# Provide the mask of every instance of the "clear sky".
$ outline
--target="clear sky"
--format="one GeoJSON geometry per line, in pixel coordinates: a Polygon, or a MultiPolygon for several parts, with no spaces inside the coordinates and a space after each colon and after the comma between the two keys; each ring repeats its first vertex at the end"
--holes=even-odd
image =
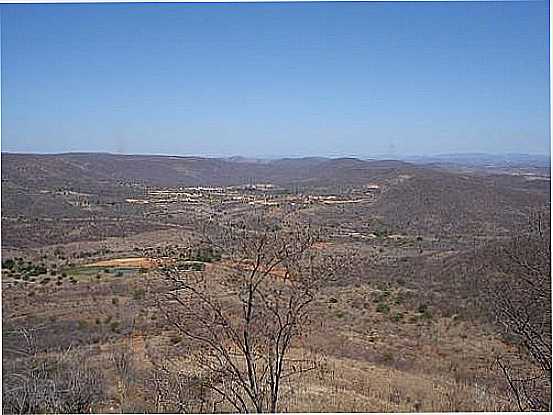
{"type": "Polygon", "coordinates": [[[416,155],[458,152],[521,153],[549,153],[549,44],[548,1],[522,2],[190,4],[1,5],[2,125],[2,151],[35,152],[93,151],[220,156],[369,156],[377,154],[416,155]]]}

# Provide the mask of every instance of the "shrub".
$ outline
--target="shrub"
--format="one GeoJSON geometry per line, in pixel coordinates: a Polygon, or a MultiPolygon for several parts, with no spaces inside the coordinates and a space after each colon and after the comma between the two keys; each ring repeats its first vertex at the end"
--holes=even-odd
{"type": "Polygon", "coordinates": [[[388,313],[390,309],[388,305],[389,304],[383,303],[379,303],[377,306],[376,310],[377,312],[386,314],[388,313]]]}
{"type": "Polygon", "coordinates": [[[422,313],[421,318],[428,320],[430,320],[432,319],[432,315],[430,311],[428,310],[426,310],[422,313]]]}
{"type": "Polygon", "coordinates": [[[67,352],[63,356],[39,357],[36,353],[30,357],[30,364],[18,370],[13,367],[6,368],[6,372],[18,376],[8,376],[4,383],[2,409],[6,413],[91,413],[95,404],[103,400],[106,389],[103,376],[99,370],[90,368],[86,365],[87,360],[84,355],[71,352],[67,352]]]}
{"type": "Polygon", "coordinates": [[[120,324],[118,321],[112,321],[110,324],[110,328],[112,332],[114,332],[118,331],[120,324]]]}
{"type": "Polygon", "coordinates": [[[113,297],[111,302],[112,302],[113,305],[118,305],[119,303],[119,299],[117,297],[113,297]]]}
{"type": "Polygon", "coordinates": [[[144,288],[138,288],[133,291],[133,299],[136,300],[144,299],[145,295],[145,291],[144,288]]]}
{"type": "Polygon", "coordinates": [[[182,341],[182,337],[178,335],[175,335],[170,337],[170,342],[175,345],[181,342],[182,341]]]}
{"type": "Polygon", "coordinates": [[[49,283],[50,282],[50,278],[48,277],[43,278],[40,282],[40,283],[44,285],[45,285],[49,283]]]}
{"type": "Polygon", "coordinates": [[[404,317],[403,313],[399,312],[398,311],[395,315],[394,313],[393,320],[396,322],[400,322],[403,318],[404,317]]]}
{"type": "Polygon", "coordinates": [[[394,357],[392,352],[391,352],[388,351],[383,354],[383,359],[385,363],[392,363],[394,361],[394,357]]]}
{"type": "Polygon", "coordinates": [[[11,269],[13,269],[15,265],[15,261],[12,259],[8,259],[2,262],[2,268],[11,269]]]}
{"type": "Polygon", "coordinates": [[[428,308],[429,307],[425,304],[422,304],[418,306],[417,311],[418,313],[422,313],[421,314],[426,312],[428,308]]]}

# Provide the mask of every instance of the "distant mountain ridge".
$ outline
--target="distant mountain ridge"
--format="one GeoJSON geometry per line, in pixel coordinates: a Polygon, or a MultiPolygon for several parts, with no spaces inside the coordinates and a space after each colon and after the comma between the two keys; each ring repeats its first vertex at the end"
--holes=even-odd
{"type": "Polygon", "coordinates": [[[444,163],[451,163],[465,166],[482,167],[488,166],[503,167],[549,167],[551,163],[550,156],[546,155],[525,154],[521,153],[501,154],[475,153],[452,153],[450,154],[443,154],[432,156],[414,156],[401,158],[403,160],[419,164],[444,163]]]}
{"type": "MultiPolygon", "coordinates": [[[[141,216],[139,207],[125,204],[125,199],[142,199],[149,188],[170,187],[214,186],[218,187],[260,183],[270,183],[294,192],[321,194],[345,194],[354,189],[379,189],[371,203],[352,203],[309,210],[314,222],[321,221],[327,224],[338,219],[337,225],[351,217],[351,223],[379,221],[395,232],[434,235],[469,232],[473,234],[505,232],[523,223],[531,210],[549,207],[550,183],[548,171],[532,175],[501,173],[484,174],[467,172],[423,163],[416,164],[398,160],[364,160],[350,157],[336,158],[307,157],[303,158],[288,158],[266,161],[179,156],[141,155],[124,155],[100,153],[78,153],[46,155],[1,153],[3,226],[9,226],[21,217],[33,223],[34,218],[63,219],[97,216],[98,218],[131,217],[133,223],[141,216]],[[95,211],[72,203],[81,195],[94,203],[95,211]],[[120,206],[122,212],[111,206],[120,206]]],[[[145,229],[152,225],[143,220],[139,229],[145,229]]]]}
{"type": "Polygon", "coordinates": [[[297,183],[321,184],[339,182],[355,184],[364,182],[375,175],[381,175],[384,170],[411,169],[416,167],[408,163],[397,161],[369,161],[353,158],[324,158],[318,157],[292,158],[262,161],[234,157],[230,159],[185,156],[125,155],[102,153],[30,154],[2,153],[2,180],[31,188],[38,188],[55,185],[66,186],[72,183],[86,187],[100,183],[111,184],[118,181],[133,182],[156,185],[181,186],[204,185],[235,185],[253,182],[271,182],[282,185],[297,183]]]}

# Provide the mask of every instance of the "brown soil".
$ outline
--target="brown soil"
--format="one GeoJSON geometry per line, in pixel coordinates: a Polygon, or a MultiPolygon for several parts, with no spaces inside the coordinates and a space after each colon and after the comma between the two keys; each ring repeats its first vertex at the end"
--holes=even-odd
{"type": "Polygon", "coordinates": [[[137,257],[133,258],[120,258],[100,261],[85,265],[87,267],[111,267],[134,268],[144,268],[149,269],[158,267],[160,264],[160,260],[156,259],[141,257],[137,257]]]}

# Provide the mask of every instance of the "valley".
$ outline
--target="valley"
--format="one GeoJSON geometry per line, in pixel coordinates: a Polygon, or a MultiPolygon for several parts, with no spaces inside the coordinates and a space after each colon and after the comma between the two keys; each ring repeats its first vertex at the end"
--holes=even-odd
{"type": "MultiPolygon", "coordinates": [[[[521,181],[518,175],[450,170],[403,162],[350,159],[295,159],[254,162],[213,159],[98,154],[30,155],[2,153],[2,278],[4,366],[15,373],[39,355],[72,354],[77,361],[85,359],[102,387],[91,403],[94,412],[233,411],[228,402],[219,401],[195,380],[204,376],[193,369],[194,341],[181,333],[159,306],[172,292],[170,275],[202,279],[227,300],[232,311],[235,305],[225,292],[225,279],[252,271],[251,258],[234,257],[237,244],[249,243],[246,234],[232,243],[209,226],[248,224],[251,217],[275,221],[268,235],[290,225],[293,233],[301,229],[318,229],[313,254],[338,265],[331,280],[320,286],[312,299],[309,325],[290,350],[291,360],[314,363],[313,369],[282,383],[281,410],[293,412],[344,411],[491,411],[515,409],[508,386],[496,365],[497,356],[518,356],[516,342],[496,325],[488,307],[488,280],[493,273],[494,252],[515,236],[533,232],[537,217],[541,228],[550,229],[549,174],[521,181]],[[33,349],[26,350],[24,339],[32,334],[33,349]],[[205,235],[223,241],[206,245],[205,235]]],[[[285,284],[295,270],[284,267],[268,272],[270,284],[285,284]]],[[[534,370],[531,360],[518,359],[526,370],[534,370]]],[[[179,321],[184,324],[192,317],[185,312],[179,321]]]]}

